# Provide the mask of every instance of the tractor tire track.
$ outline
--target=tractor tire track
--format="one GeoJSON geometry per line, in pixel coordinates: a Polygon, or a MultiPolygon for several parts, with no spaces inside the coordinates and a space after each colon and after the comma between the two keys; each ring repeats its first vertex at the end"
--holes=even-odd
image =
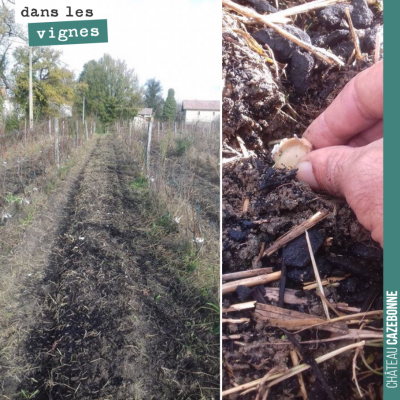
{"type": "Polygon", "coordinates": [[[142,208],[146,206],[143,196],[131,190],[129,184],[139,172],[126,157],[121,143],[109,136],[100,139],[83,168],[73,188],[46,271],[45,277],[36,290],[42,311],[26,342],[26,357],[31,371],[22,382],[19,389],[31,393],[37,392],[35,399],[136,399],[212,399],[218,392],[218,373],[208,361],[207,348],[215,347],[215,357],[219,357],[218,338],[207,332],[197,332],[194,327],[198,321],[194,311],[201,306],[195,296],[189,296],[178,280],[171,275],[166,261],[156,255],[158,249],[149,240],[143,228],[142,208]]]}

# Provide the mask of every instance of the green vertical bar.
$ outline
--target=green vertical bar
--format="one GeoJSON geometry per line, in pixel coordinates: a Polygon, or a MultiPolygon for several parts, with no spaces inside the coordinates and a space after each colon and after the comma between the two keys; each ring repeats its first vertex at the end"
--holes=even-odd
{"type": "MultiPolygon", "coordinates": [[[[390,313],[396,312],[395,307],[393,311],[387,307],[390,293],[400,292],[399,226],[400,227],[399,197],[398,158],[399,160],[398,149],[400,149],[400,134],[399,130],[400,118],[400,79],[399,75],[400,61],[400,44],[398,32],[399,28],[400,0],[385,0],[384,5],[384,312],[384,400],[400,400],[400,383],[398,379],[398,364],[398,353],[399,345],[395,339],[399,340],[397,333],[392,338],[388,335],[396,333],[399,326],[388,326],[397,322],[390,313]]],[[[399,298],[393,295],[394,299],[399,298]]]]}

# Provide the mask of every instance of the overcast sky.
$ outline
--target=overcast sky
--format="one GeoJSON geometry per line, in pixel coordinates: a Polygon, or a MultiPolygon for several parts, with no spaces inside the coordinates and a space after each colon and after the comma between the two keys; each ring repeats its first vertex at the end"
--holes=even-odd
{"type": "MultiPolygon", "coordinates": [[[[94,12],[94,18],[105,15],[108,20],[109,44],[94,44],[53,46],[64,52],[61,58],[78,75],[87,61],[100,58],[104,53],[109,53],[112,57],[125,60],[130,68],[135,68],[142,86],[148,78],[156,78],[162,82],[165,97],[169,88],[175,88],[177,100],[189,99],[220,100],[221,66],[221,4],[219,0],[93,0],[89,2],[94,12]]],[[[81,8],[87,5],[88,0],[84,0],[81,8]]],[[[59,9],[61,4],[57,2],[59,9]]],[[[32,6],[36,3],[31,1],[32,6]]]]}

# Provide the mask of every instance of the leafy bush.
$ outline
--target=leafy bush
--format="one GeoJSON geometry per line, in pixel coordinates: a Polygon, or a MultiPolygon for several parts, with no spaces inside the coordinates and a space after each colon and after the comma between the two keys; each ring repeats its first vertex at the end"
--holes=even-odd
{"type": "Polygon", "coordinates": [[[176,148],[175,152],[177,156],[183,156],[186,152],[191,146],[192,144],[192,142],[189,137],[188,139],[187,137],[185,138],[180,138],[176,140],[176,148]]]}
{"type": "Polygon", "coordinates": [[[175,152],[178,157],[179,157],[183,156],[190,147],[192,145],[192,141],[189,138],[185,137],[187,138],[182,138],[176,139],[176,147],[175,152]]]}
{"type": "Polygon", "coordinates": [[[18,116],[16,113],[12,113],[14,114],[7,115],[5,119],[5,132],[8,133],[17,132],[19,129],[19,123],[18,116]]]}

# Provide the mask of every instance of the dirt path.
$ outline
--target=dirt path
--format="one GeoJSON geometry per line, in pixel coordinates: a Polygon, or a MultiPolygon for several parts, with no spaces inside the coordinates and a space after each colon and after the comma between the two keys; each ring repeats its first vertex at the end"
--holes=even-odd
{"type": "Polygon", "coordinates": [[[24,357],[27,367],[17,392],[36,393],[35,399],[207,399],[214,397],[219,378],[208,358],[212,354],[219,356],[218,339],[201,325],[201,315],[194,311],[201,306],[195,292],[189,292],[174,275],[162,249],[149,240],[142,211],[146,206],[146,198],[140,190],[133,190],[130,186],[140,171],[128,161],[121,143],[109,136],[100,139],[88,158],[73,185],[63,218],[59,223],[59,233],[52,250],[43,280],[26,289],[25,301],[36,301],[40,310],[25,342],[24,357]]]}

